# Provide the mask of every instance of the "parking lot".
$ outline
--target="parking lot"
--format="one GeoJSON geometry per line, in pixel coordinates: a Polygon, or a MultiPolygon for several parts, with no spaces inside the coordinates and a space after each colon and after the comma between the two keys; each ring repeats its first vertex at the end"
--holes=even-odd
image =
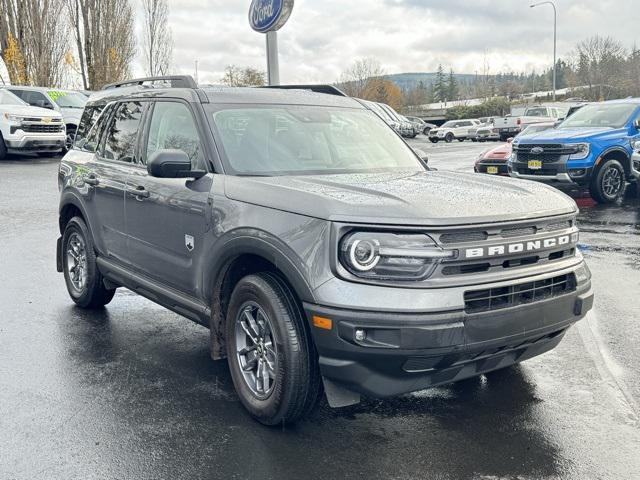
{"type": "MultiPolygon", "coordinates": [[[[640,479],[640,300],[640,200],[630,193],[618,205],[602,206],[575,192],[580,208],[581,247],[592,271],[596,297],[595,309],[571,330],[557,349],[506,371],[389,400],[364,400],[360,405],[332,411],[325,403],[309,420],[284,428],[265,428],[250,418],[237,400],[226,363],[210,361],[208,331],[124,289],[102,312],[87,312],[74,307],[67,294],[62,276],[55,271],[55,241],[57,237],[57,158],[13,157],[0,163],[0,325],[0,479],[254,478],[541,479],[640,479]]],[[[425,150],[434,168],[470,173],[475,157],[489,145],[464,142],[430,144],[423,135],[409,142],[425,150]]]]}

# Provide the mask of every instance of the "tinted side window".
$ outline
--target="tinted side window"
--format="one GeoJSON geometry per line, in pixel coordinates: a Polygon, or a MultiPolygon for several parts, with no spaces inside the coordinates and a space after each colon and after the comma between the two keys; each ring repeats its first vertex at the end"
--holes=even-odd
{"type": "Polygon", "coordinates": [[[79,144],[78,142],[84,138],[86,138],[89,132],[104,108],[104,105],[94,105],[85,107],[78,126],[74,143],[74,148],[79,144]]]}
{"type": "MultiPolygon", "coordinates": [[[[80,148],[78,143],[78,147],[85,151],[92,152],[96,152],[102,133],[106,127],[105,124],[110,117],[110,114],[114,107],[112,103],[105,108],[104,106],[94,107],[94,112],[89,112],[88,115],[95,115],[97,118],[91,121],[87,121],[85,124],[86,131],[84,133],[86,140],[80,148]],[[102,117],[99,116],[103,113],[102,117]]],[[[75,141],[79,142],[78,135],[76,135],[75,141]]]]}
{"type": "Polygon", "coordinates": [[[137,135],[139,128],[143,112],[143,106],[142,102],[126,102],[118,105],[113,116],[101,143],[99,150],[100,156],[107,159],[130,163],[136,162],[135,155],[137,135]]]}
{"type": "Polygon", "coordinates": [[[189,157],[192,163],[192,169],[199,170],[205,169],[202,147],[196,125],[190,110],[185,104],[177,102],[157,102],[154,107],[149,132],[145,160],[155,151],[165,149],[175,149],[184,151],[189,157]]]}

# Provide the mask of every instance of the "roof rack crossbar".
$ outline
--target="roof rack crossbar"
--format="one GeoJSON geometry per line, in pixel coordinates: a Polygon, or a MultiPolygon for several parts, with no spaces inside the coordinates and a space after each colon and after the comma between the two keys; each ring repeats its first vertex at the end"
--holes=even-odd
{"type": "Polygon", "coordinates": [[[325,84],[321,84],[317,85],[272,85],[266,86],[263,88],[286,89],[294,89],[309,90],[314,92],[319,93],[334,95],[338,96],[347,97],[348,95],[338,88],[333,85],[325,84]]]}
{"type": "Polygon", "coordinates": [[[142,84],[158,81],[169,81],[172,88],[187,88],[196,89],[198,86],[193,78],[189,75],[175,75],[173,76],[165,76],[147,77],[134,79],[108,84],[103,87],[103,90],[123,87],[127,86],[144,85],[142,84]]]}

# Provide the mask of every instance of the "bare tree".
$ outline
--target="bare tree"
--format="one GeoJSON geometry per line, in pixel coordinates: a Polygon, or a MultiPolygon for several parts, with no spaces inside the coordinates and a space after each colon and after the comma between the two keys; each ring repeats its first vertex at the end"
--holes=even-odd
{"type": "Polygon", "coordinates": [[[144,22],[143,43],[146,73],[150,76],[166,75],[170,69],[173,46],[172,36],[168,23],[168,9],[167,0],[142,0],[142,4],[144,13],[144,22]]]}
{"type": "Polygon", "coordinates": [[[230,65],[225,68],[225,74],[221,80],[224,85],[239,87],[242,86],[264,86],[266,83],[266,76],[264,72],[252,67],[239,67],[234,65],[230,65]]]}
{"type": "Polygon", "coordinates": [[[133,32],[133,12],[129,0],[66,0],[74,36],[83,82],[85,89],[99,89],[106,84],[126,78],[129,74],[130,64],[135,54],[135,40],[133,32]]]}
{"type": "Polygon", "coordinates": [[[28,84],[44,86],[55,86],[60,84],[64,71],[64,56],[67,45],[68,31],[64,23],[59,22],[60,12],[64,10],[64,0],[0,0],[0,41],[1,55],[7,69],[12,84],[28,84]]]}
{"type": "Polygon", "coordinates": [[[340,85],[347,95],[354,97],[361,98],[367,90],[371,81],[384,76],[384,71],[379,61],[373,58],[363,58],[355,62],[343,72],[339,80],[340,85]]]}
{"type": "Polygon", "coordinates": [[[578,43],[574,54],[577,79],[583,86],[587,86],[592,100],[602,100],[607,99],[616,91],[616,86],[620,84],[623,76],[624,62],[626,51],[620,42],[610,37],[603,37],[596,35],[578,43]]]}

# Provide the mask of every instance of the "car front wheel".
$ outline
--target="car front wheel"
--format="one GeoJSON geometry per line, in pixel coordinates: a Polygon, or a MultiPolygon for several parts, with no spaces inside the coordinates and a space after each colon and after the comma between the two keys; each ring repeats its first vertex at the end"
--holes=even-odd
{"type": "Polygon", "coordinates": [[[615,202],[624,190],[625,186],[625,174],[623,166],[616,160],[612,159],[605,162],[597,171],[591,180],[590,189],[591,196],[599,203],[611,203],[615,202]]]}
{"type": "Polygon", "coordinates": [[[80,307],[89,309],[102,307],[111,301],[115,293],[115,289],[107,289],[104,284],[103,278],[97,266],[95,252],[92,239],[84,220],[79,217],[73,217],[67,224],[64,231],[62,243],[62,259],[64,276],[68,292],[74,302],[80,307]]]}
{"type": "Polygon", "coordinates": [[[226,316],[226,344],[229,367],[235,388],[242,404],[252,416],[262,423],[268,425],[291,423],[305,416],[313,410],[321,393],[321,379],[315,351],[304,315],[292,292],[282,279],[274,274],[264,272],[247,276],[240,280],[233,291],[226,316]]]}
{"type": "Polygon", "coordinates": [[[454,135],[451,133],[447,133],[445,137],[445,141],[448,143],[451,143],[454,139],[454,135]]]}

